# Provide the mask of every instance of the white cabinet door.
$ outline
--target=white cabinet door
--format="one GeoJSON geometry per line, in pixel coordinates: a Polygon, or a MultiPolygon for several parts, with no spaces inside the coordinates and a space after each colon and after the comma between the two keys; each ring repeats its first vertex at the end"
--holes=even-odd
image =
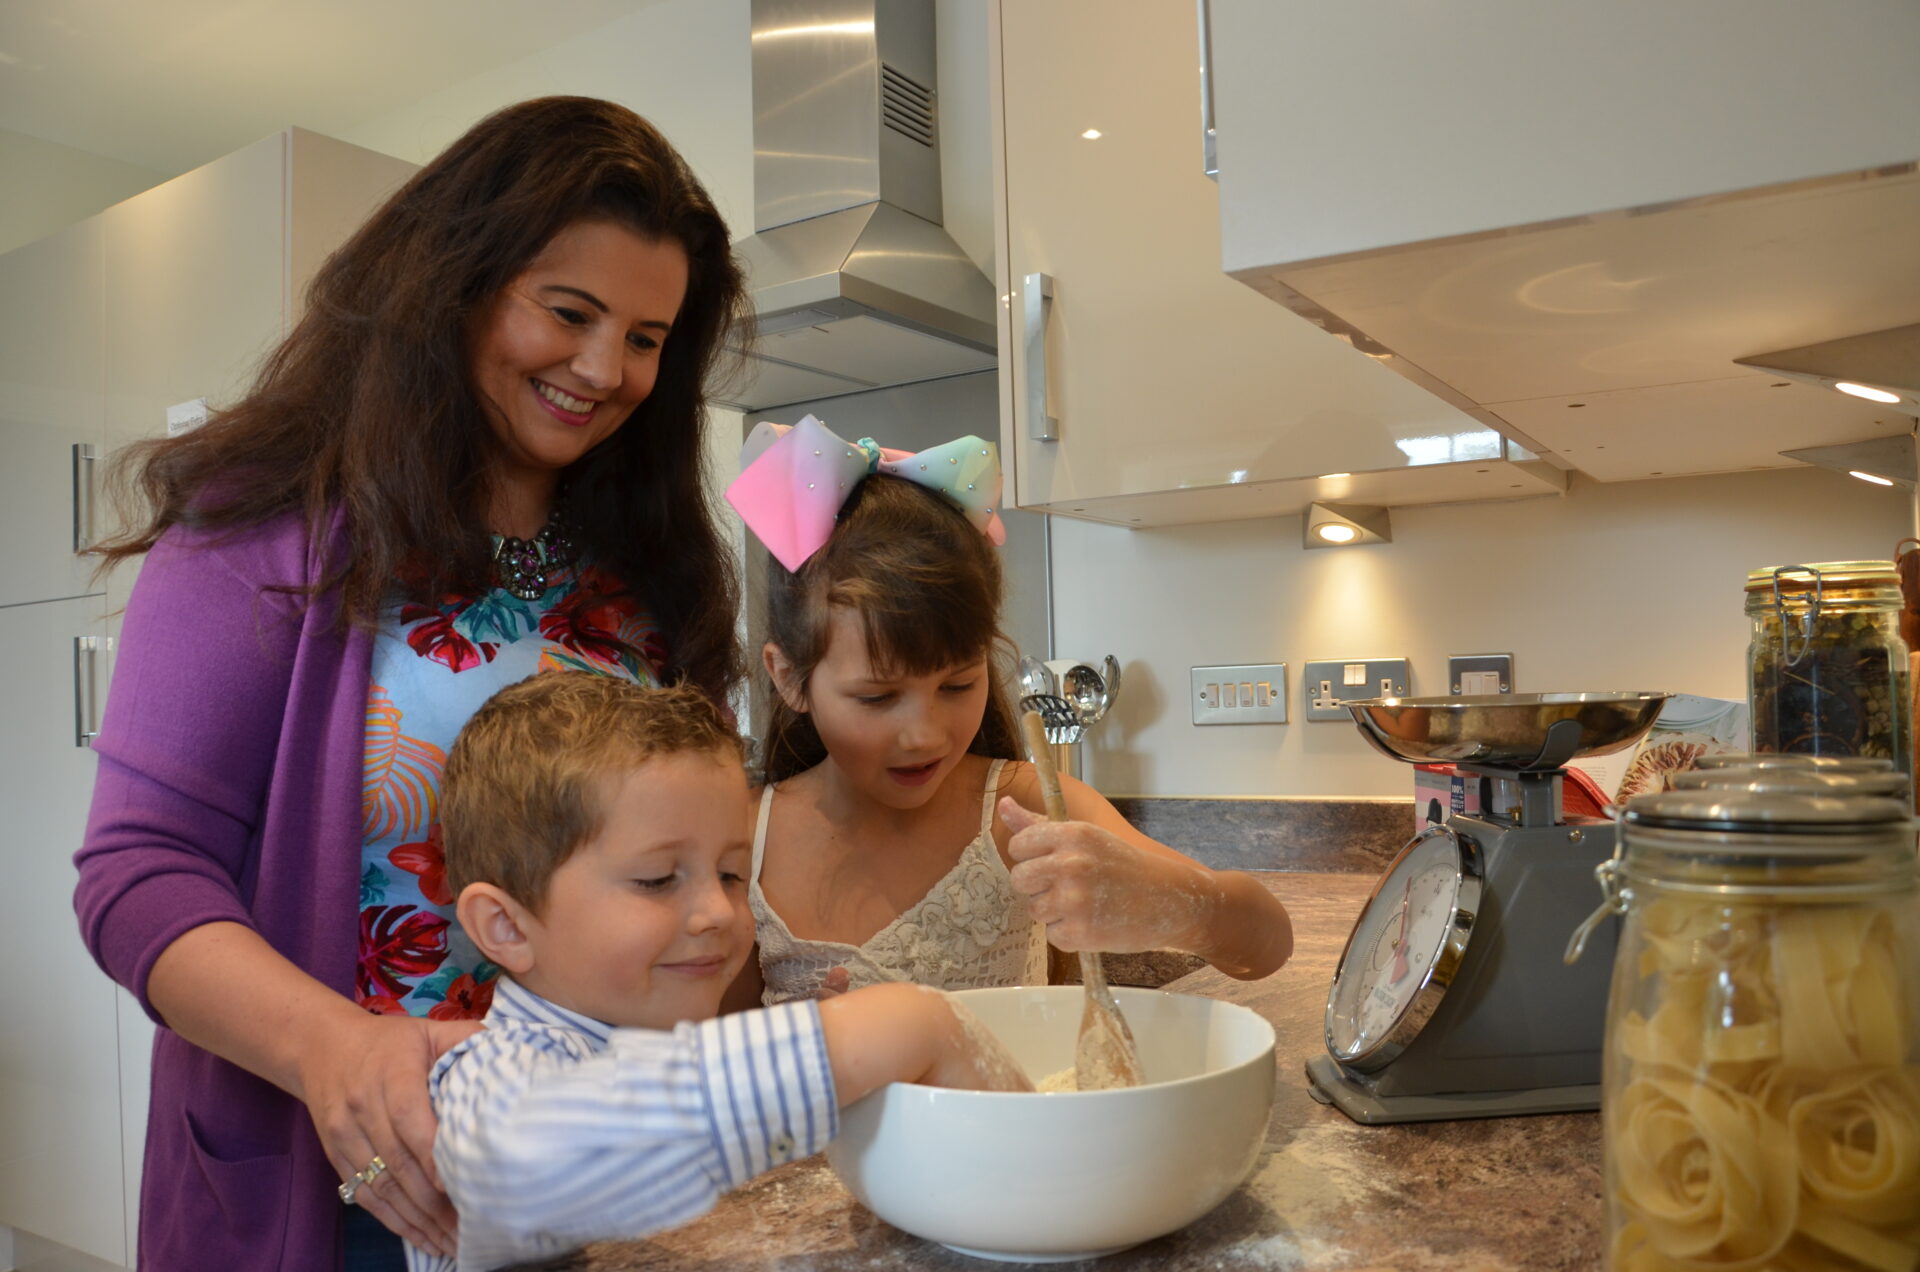
{"type": "MultiPolygon", "coordinates": [[[[93,753],[76,742],[76,674],[85,679],[84,657],[76,658],[75,638],[101,636],[103,600],[96,596],[0,609],[0,702],[0,768],[8,782],[4,855],[8,878],[0,893],[0,964],[11,970],[0,982],[0,1220],[115,1263],[130,1262],[123,1157],[129,1130],[123,1121],[118,990],[95,964],[81,942],[71,902],[76,878],[72,857],[82,838],[94,772],[93,753]]],[[[83,697],[77,714],[89,714],[83,697]]]]}
{"type": "Polygon", "coordinates": [[[93,509],[99,462],[106,452],[102,403],[103,237],[97,222],[89,221],[0,255],[0,544],[0,606],[71,597],[97,590],[90,582],[92,560],[74,554],[105,522],[93,509]],[[89,447],[93,461],[75,458],[78,447],[89,447]]]}
{"type": "Polygon", "coordinates": [[[105,330],[107,425],[113,443],[165,434],[165,407],[204,396],[217,404],[232,399],[249,383],[259,360],[283,335],[287,217],[284,206],[287,136],[277,134],[153,188],[102,213],[109,303],[105,330]]]}
{"type": "Polygon", "coordinates": [[[1910,0],[1683,0],[1451,0],[1444,4],[1303,0],[1210,0],[1225,264],[1231,270],[1308,260],[1907,163],[1920,157],[1919,7],[1910,0]]]}
{"type": "Polygon", "coordinates": [[[1192,0],[1050,0],[997,5],[1001,165],[1005,208],[1003,267],[1003,441],[1013,455],[1016,504],[1090,519],[1143,525],[1296,512],[1313,497],[1375,502],[1382,473],[1397,486],[1389,503],[1543,494],[1559,484],[1512,463],[1499,435],[1221,272],[1218,191],[1202,171],[1197,20],[1192,0]],[[1053,279],[1043,359],[1022,357],[1029,275],[1053,279]],[[1059,418],[1059,441],[1033,440],[1035,396],[1044,366],[1047,412],[1059,418]],[[1435,463],[1448,472],[1408,471],[1435,463]]]}
{"type": "MultiPolygon", "coordinates": [[[[111,446],[166,434],[168,408],[203,398],[216,407],[240,398],[293,321],[313,272],[415,168],[403,161],[300,129],[289,129],[173,179],[101,213],[110,301],[105,327],[105,425],[111,446]]],[[[129,561],[107,581],[115,611],[123,606],[139,567],[129,561]]]]}

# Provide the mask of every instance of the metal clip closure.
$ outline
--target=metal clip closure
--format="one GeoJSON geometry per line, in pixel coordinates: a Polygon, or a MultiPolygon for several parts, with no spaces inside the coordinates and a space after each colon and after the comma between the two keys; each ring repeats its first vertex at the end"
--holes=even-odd
{"type": "Polygon", "coordinates": [[[1603,895],[1603,900],[1599,907],[1576,928],[1563,955],[1563,962],[1569,966],[1579,959],[1591,934],[1601,923],[1614,914],[1625,914],[1633,899],[1633,892],[1622,881],[1622,864],[1617,849],[1615,856],[1595,866],[1594,873],[1603,895]]]}
{"type": "Polygon", "coordinates": [[[1772,571],[1773,607],[1780,619],[1782,627],[1782,651],[1789,665],[1797,665],[1810,651],[1815,623],[1821,610],[1823,595],[1823,578],[1820,570],[1810,566],[1781,566],[1772,571]],[[1793,652],[1793,625],[1790,620],[1785,599],[1780,592],[1781,575],[1785,573],[1802,573],[1811,575],[1813,580],[1813,593],[1809,606],[1800,619],[1800,647],[1798,655],[1793,652]]]}

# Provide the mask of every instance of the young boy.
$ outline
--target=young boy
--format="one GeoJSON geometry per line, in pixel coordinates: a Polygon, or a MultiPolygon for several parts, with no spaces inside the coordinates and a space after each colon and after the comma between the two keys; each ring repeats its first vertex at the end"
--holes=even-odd
{"type": "Polygon", "coordinates": [[[715,1018],[719,1000],[754,947],[745,889],[752,843],[741,743],[702,694],[690,689],[647,689],[604,675],[548,672],[502,690],[467,723],[447,759],[440,809],[447,873],[461,923],[484,956],[502,969],[485,1028],[441,1057],[429,1079],[439,1123],[433,1159],[459,1217],[457,1261],[408,1248],[412,1272],[468,1272],[554,1256],[596,1240],[635,1236],[690,1220],[757,1173],[820,1150],[837,1130],[837,1108],[892,1080],[976,1088],[1031,1089],[1009,1057],[983,1052],[940,994],[902,983],[715,1018]]]}

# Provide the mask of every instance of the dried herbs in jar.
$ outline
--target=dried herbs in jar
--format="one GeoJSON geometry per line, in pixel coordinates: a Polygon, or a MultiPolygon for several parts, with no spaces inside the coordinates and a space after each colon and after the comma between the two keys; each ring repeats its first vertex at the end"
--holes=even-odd
{"type": "Polygon", "coordinates": [[[1777,567],[1751,572],[1746,587],[1746,612],[1751,620],[1750,691],[1754,751],[1888,758],[1899,772],[1911,772],[1908,650],[1897,629],[1902,596],[1892,562],[1860,561],[1777,567]]]}

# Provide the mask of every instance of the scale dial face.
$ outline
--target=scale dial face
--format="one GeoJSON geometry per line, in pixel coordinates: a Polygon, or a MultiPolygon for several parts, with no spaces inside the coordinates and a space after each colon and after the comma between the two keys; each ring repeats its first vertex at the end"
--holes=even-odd
{"type": "Polygon", "coordinates": [[[1326,1044],[1333,1059],[1362,1072],[1382,1067],[1400,1053],[1427,1021],[1464,953],[1479,895],[1479,881],[1468,850],[1450,827],[1439,825],[1428,828],[1406,845],[1385,874],[1357,920],[1332,982],[1325,1017],[1326,1044]]]}

